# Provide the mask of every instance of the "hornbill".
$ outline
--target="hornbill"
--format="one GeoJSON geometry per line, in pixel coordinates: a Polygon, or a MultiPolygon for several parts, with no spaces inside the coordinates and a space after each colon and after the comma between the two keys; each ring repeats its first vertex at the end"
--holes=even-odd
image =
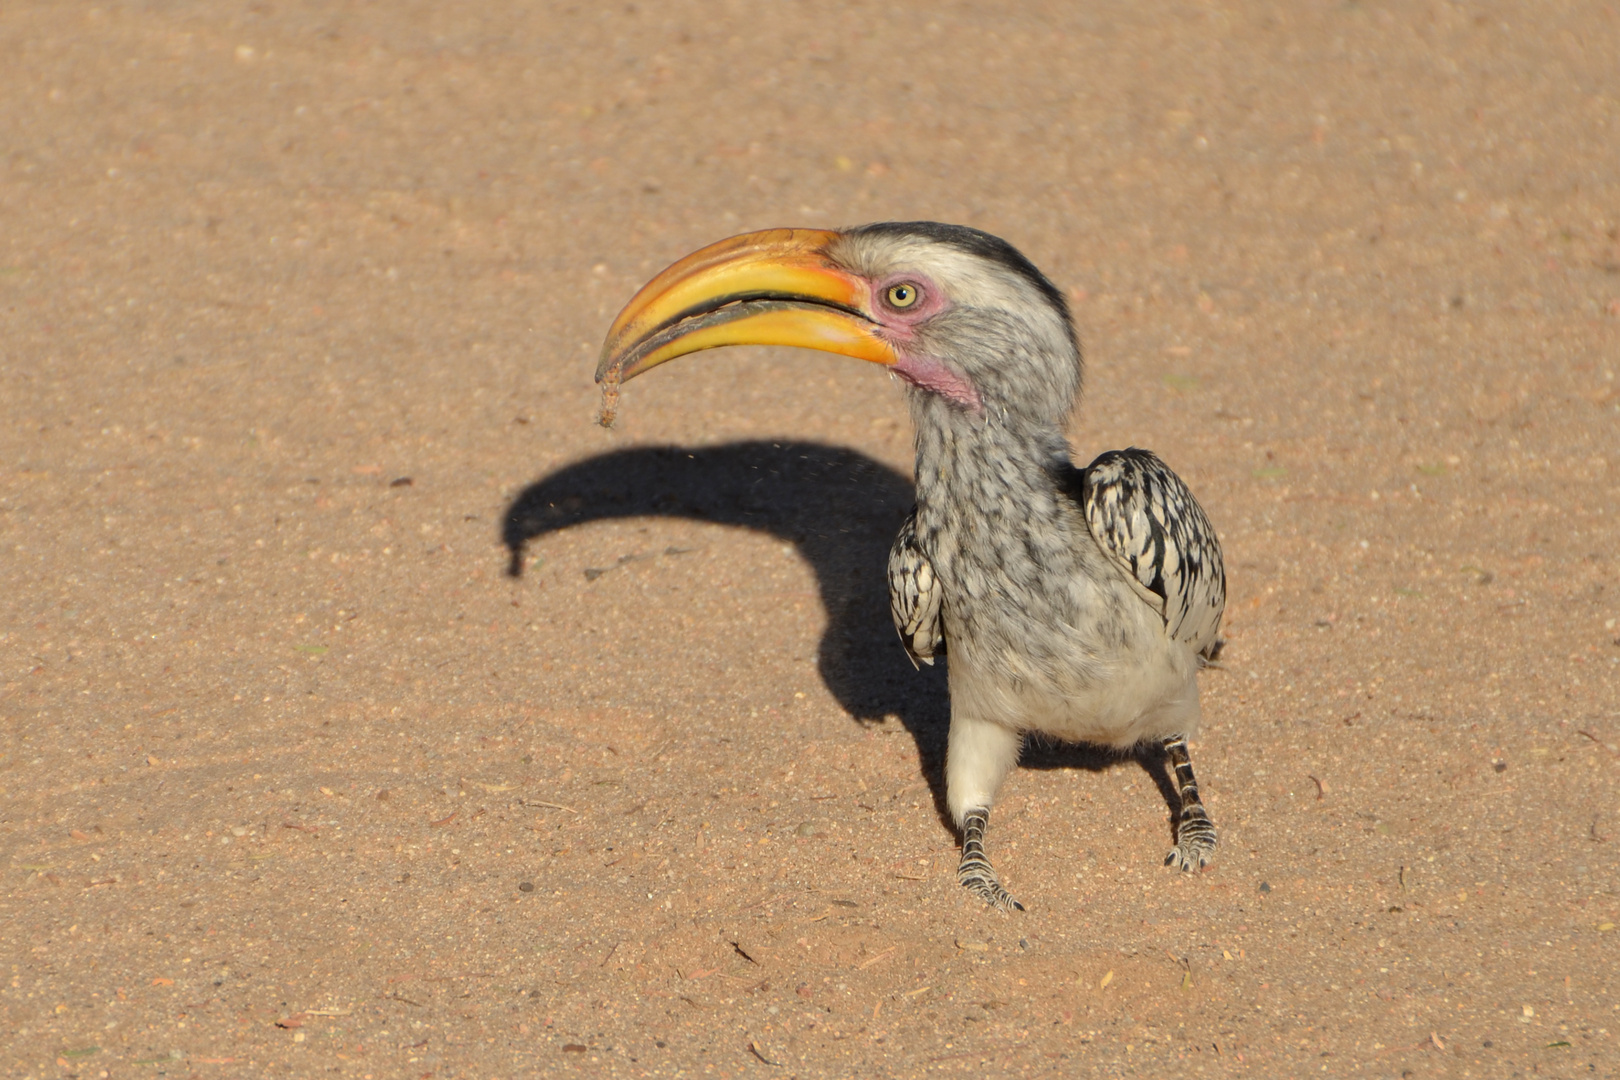
{"type": "Polygon", "coordinates": [[[916,504],[893,545],[888,568],[893,619],[913,664],[949,653],[950,720],[945,771],[947,806],[963,836],[959,882],[998,909],[1023,907],[1008,894],[984,854],[984,835],[994,800],[1028,733],[1124,749],[1157,740],[1169,755],[1181,803],[1170,864],[1189,872],[1209,863],[1217,834],[1200,800],[1186,745],[1200,718],[1196,674],[1216,652],[1225,599],[1224,565],[1215,532],[1187,486],[1152,453],[1134,448],[1104,453],[1083,470],[1071,463],[1064,431],[1081,385],[1081,355],[1063,295],[1009,243],[976,229],[928,222],[874,224],[843,231],[776,229],[741,235],[703,248],[662,271],[636,294],[610,327],[595,378],[609,389],[669,360],[700,350],[742,344],[791,345],[842,354],[884,365],[906,382],[916,437],[916,504]]]}

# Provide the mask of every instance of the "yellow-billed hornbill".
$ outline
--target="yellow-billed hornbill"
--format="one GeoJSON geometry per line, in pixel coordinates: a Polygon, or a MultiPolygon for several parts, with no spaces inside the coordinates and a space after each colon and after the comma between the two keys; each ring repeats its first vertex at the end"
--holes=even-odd
{"type": "Polygon", "coordinates": [[[916,505],[900,531],[888,561],[892,614],[913,663],[949,653],[950,722],[945,775],[948,808],[964,835],[959,881],[997,908],[1016,907],[984,855],[983,838],[993,800],[1027,733],[1121,748],[1158,740],[1172,762],[1181,802],[1176,841],[1165,862],[1189,871],[1208,864],[1217,835],[1199,797],[1186,746],[1200,717],[1196,674],[1215,649],[1226,596],[1222,557],[1214,530],[1186,485],[1155,456],[1139,449],[1107,452],[1081,470],[1071,463],[1064,429],[1081,387],[1081,356],[1063,296],[1021,253],[999,238],[965,227],[922,222],[873,224],[843,232],[779,228],[717,242],[675,263],[639,291],[610,328],[596,376],[611,386],[688,352],[739,344],[792,345],[843,354],[885,365],[907,382],[916,435],[916,505]]]}

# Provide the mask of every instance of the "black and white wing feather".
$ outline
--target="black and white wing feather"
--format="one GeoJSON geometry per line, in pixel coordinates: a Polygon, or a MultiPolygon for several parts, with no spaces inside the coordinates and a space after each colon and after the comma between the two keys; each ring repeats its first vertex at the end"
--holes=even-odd
{"type": "Polygon", "coordinates": [[[1084,471],[1081,482],[1081,504],[1090,530],[1099,547],[1119,564],[1139,594],[1162,615],[1168,635],[1212,659],[1224,610],[1226,587],[1221,549],[1213,527],[1185,483],[1151,452],[1132,448],[1103,453],[1084,471]]]}
{"type": "Polygon", "coordinates": [[[943,588],[927,556],[918,544],[916,529],[916,508],[912,509],[891,548],[888,566],[891,613],[901,640],[914,665],[921,663],[933,664],[935,657],[945,654],[945,645],[940,615],[943,588]]]}

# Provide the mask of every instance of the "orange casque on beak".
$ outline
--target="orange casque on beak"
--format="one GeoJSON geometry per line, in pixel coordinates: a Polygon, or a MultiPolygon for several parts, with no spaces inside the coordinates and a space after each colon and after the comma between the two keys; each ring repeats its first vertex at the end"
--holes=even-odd
{"type": "Polygon", "coordinates": [[[733,345],[788,345],[827,351],[892,366],[900,359],[890,344],[875,335],[877,324],[863,314],[871,302],[867,283],[832,264],[823,251],[839,234],[825,230],[773,229],[733,237],[705,247],[673,264],[642,288],[616,318],[606,338],[596,374],[596,382],[612,376],[624,382],[666,361],[701,350],[733,345]]]}

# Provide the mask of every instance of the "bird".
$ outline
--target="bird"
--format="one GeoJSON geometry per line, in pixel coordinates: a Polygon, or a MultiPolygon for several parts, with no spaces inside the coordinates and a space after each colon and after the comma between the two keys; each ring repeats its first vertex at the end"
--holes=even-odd
{"type": "Polygon", "coordinates": [[[842,230],[790,228],[751,232],[709,245],[674,263],[639,289],[609,327],[595,377],[615,402],[620,384],[681,355],[735,345],[797,346],[876,362],[903,381],[915,432],[915,503],[892,547],[887,569],[893,622],[913,665],[945,658],[950,707],[944,774],[946,808],[962,838],[957,881],[995,909],[1021,910],[985,854],[985,836],[997,795],[1029,736],[1127,750],[1157,744],[1169,762],[1180,804],[1166,864],[1191,873],[1210,864],[1218,834],[1201,798],[1187,747],[1200,722],[1198,672],[1218,656],[1227,582],[1216,530],[1186,484],[1151,451],[1133,448],[1103,453],[1083,468],[1072,461],[1066,429],[1082,389],[1082,354],[1065,297],[1027,257],[1002,238],[966,226],[920,221],[875,223],[842,230]]]}

